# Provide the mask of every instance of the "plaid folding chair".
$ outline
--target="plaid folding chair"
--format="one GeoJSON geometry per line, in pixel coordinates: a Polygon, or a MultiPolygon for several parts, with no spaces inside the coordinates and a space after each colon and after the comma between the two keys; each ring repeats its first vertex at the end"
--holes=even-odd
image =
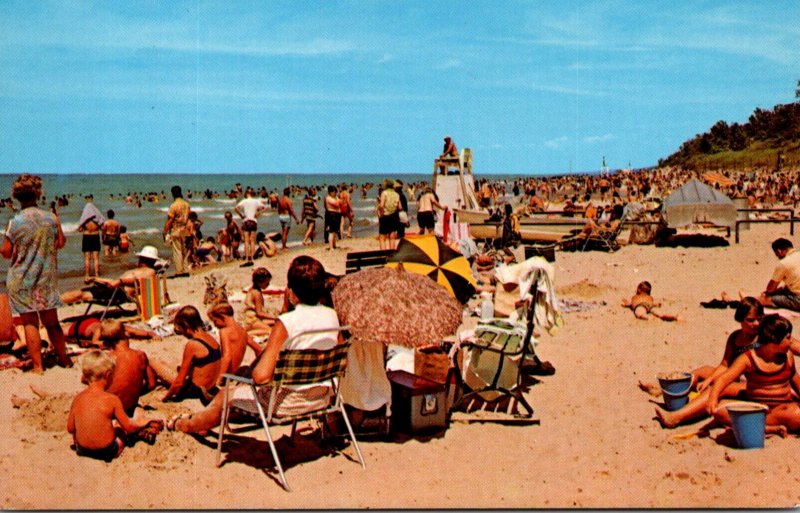
{"type": "MultiPolygon", "coordinates": [[[[282,351],[277,362],[273,382],[263,385],[257,385],[252,379],[232,374],[224,374],[225,384],[217,450],[217,466],[221,465],[222,444],[230,412],[232,407],[259,418],[263,427],[272,455],[280,475],[280,480],[286,491],[290,490],[269,426],[292,424],[291,438],[295,435],[297,422],[324,416],[329,413],[340,411],[362,468],[365,468],[365,463],[340,395],[338,383],[345,371],[350,343],[346,342],[327,350],[292,350],[282,351]],[[281,413],[280,400],[293,389],[284,389],[299,385],[328,385],[333,389],[330,398],[323,404],[315,404],[310,409],[297,413],[281,413]],[[250,387],[252,400],[229,399],[230,382],[240,383],[250,387]],[[259,388],[270,387],[267,404],[264,404],[264,394],[259,394],[259,388]]],[[[347,325],[334,329],[309,330],[298,334],[293,338],[312,333],[332,333],[348,330],[347,325]]]]}

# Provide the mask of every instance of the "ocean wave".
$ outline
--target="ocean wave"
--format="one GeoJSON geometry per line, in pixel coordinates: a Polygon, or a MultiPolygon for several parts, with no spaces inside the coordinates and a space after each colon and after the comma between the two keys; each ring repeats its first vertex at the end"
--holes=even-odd
{"type": "MultiPolygon", "coordinates": [[[[204,206],[190,205],[190,210],[199,213],[214,211],[224,211],[229,209],[224,207],[208,206],[204,206]]],[[[167,213],[169,209],[168,205],[167,207],[160,207],[155,210],[165,213],[167,213]]]]}
{"type": "Polygon", "coordinates": [[[62,230],[65,234],[68,233],[73,233],[77,232],[77,229],[79,225],[79,223],[62,223],[61,226],[62,226],[62,230]]]}
{"type": "Polygon", "coordinates": [[[162,230],[161,230],[157,228],[142,228],[144,229],[139,229],[128,232],[132,235],[136,235],[153,234],[161,233],[162,230]]]}

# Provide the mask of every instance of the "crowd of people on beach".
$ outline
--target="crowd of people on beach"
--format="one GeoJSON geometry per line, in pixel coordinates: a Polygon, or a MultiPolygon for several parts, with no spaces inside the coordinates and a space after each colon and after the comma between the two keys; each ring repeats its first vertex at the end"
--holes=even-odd
{"type": "MultiPolygon", "coordinates": [[[[280,311],[271,311],[263,300],[273,274],[258,262],[288,248],[289,226],[305,224],[302,246],[316,244],[317,219],[322,219],[325,249],[336,250],[338,240],[352,236],[354,216],[352,196],[360,187],[354,184],[284,188],[283,193],[238,185],[229,191],[184,191],[177,185],[170,190],[172,199],[161,231],[172,255],[173,278],[186,278],[193,267],[238,260],[240,266],[255,268],[240,317],[225,299],[209,304],[206,323],[195,305],[182,306],[172,321],[175,333],[186,338],[180,364],[155,360],[129,346],[129,338],[161,338],[153,332],[113,320],[79,321],[64,333],[57,310],[65,304],[96,300],[119,288],[133,296],[135,280],[157,276],[166,266],[155,247],[147,245],[136,251],[137,266],[113,280],[101,276],[100,259],[131,250],[135,246],[111,208],[102,213],[87,193],[78,229],[81,234],[86,288],[62,293],[57,288],[57,252],[66,243],[56,206],[69,202],[69,197],[57,197],[46,211],[41,178],[25,174],[13,181],[11,198],[0,203],[15,211],[0,247],[0,254],[11,260],[7,278],[8,299],[22,329],[14,337],[26,346],[34,372],[44,372],[40,326],[44,329],[60,367],[74,365],[67,353],[67,337],[93,349],[81,357],[82,380],[88,387],[74,399],[67,423],[78,454],[106,460],[119,456],[126,444],[124,433],[151,443],[163,428],[202,435],[219,424],[224,393],[219,392],[223,374],[241,372],[248,347],[255,357],[245,370],[257,383],[269,383],[285,341],[294,341],[292,347],[326,349],[337,342],[339,324],[329,294],[336,281],[316,259],[301,254],[290,262],[280,311]],[[197,398],[206,409],[168,419],[149,419],[135,414],[139,398],[159,384],[166,389],[162,402],[197,398]],[[203,222],[187,200],[193,197],[237,199],[236,205],[224,214],[225,226],[214,236],[202,237],[203,222]],[[259,217],[271,209],[277,213],[281,230],[271,234],[259,231],[259,217]],[[294,335],[308,328],[330,329],[331,333],[295,342],[294,335]],[[292,198],[302,198],[299,217],[292,198]]],[[[764,315],[764,307],[800,310],[800,254],[787,239],[777,239],[772,247],[780,263],[760,297],[722,298],[726,306],[736,303],[735,319],[742,327],[729,337],[721,364],[696,369],[691,376],[696,396],[679,411],[656,410],[656,418],[668,429],[707,414],[723,425],[730,424],[722,399],[741,398],[768,405],[767,432],[782,435],[800,430],[800,383],[791,354],[800,354],[800,343],[792,337],[792,323],[779,315],[764,315]]],[[[596,176],[581,175],[477,181],[474,188],[481,205],[502,213],[505,218],[560,208],[568,215],[581,215],[589,220],[577,237],[612,229],[638,203],[642,212],[658,206],[658,200],[697,173],[670,168],[639,172],[629,170],[596,176]]],[[[380,249],[394,249],[407,231],[432,234],[438,212],[448,212],[429,185],[388,179],[380,183],[360,185],[362,199],[374,188],[378,223],[377,244],[380,249]],[[409,202],[415,202],[418,227],[412,229],[409,202]]],[[[800,199],[800,170],[757,171],[713,175],[714,185],[734,198],[746,198],[750,208],[782,206],[795,210],[800,199]]],[[[682,321],[680,316],[664,313],[651,294],[653,285],[643,280],[630,300],[622,301],[639,320],[682,321]]],[[[325,399],[330,390],[292,393],[282,399],[289,409],[325,399]]],[[[169,201],[163,190],[159,193],[126,193],[126,203],[169,201]]],[[[246,390],[233,388],[230,399],[242,398],[246,390]]],[[[483,262],[469,255],[477,276],[483,262]]],[[[655,394],[655,386],[641,383],[642,388],[655,394]]]]}

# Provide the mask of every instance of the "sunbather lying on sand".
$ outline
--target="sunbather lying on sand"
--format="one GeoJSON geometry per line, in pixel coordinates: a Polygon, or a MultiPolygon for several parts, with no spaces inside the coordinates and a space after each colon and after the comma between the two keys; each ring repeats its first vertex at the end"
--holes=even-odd
{"type": "Polygon", "coordinates": [[[102,320],[93,316],[89,316],[74,322],[65,330],[65,336],[69,339],[73,339],[82,347],[102,347],[104,341],[115,335],[118,329],[122,329],[126,338],[134,338],[158,340],[162,338],[151,330],[147,330],[130,326],[117,320],[102,320]]]}
{"type": "Polygon", "coordinates": [[[679,321],[683,320],[679,315],[663,314],[657,308],[661,306],[661,303],[656,303],[654,299],[650,294],[653,286],[647,281],[638,283],[635,295],[629,300],[623,299],[621,305],[624,307],[629,307],[633,311],[636,318],[643,320],[649,320],[651,316],[666,321],[679,321]]]}

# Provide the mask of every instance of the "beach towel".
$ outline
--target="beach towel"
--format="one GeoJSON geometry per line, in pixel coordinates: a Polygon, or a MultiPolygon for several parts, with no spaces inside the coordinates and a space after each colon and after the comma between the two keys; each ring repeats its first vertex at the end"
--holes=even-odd
{"type": "MultiPolygon", "coordinates": [[[[539,293],[536,298],[537,303],[535,313],[537,326],[541,326],[553,335],[556,328],[564,324],[559,312],[557,299],[554,286],[554,266],[542,257],[537,256],[528,259],[518,264],[502,264],[496,268],[496,277],[500,283],[515,283],[519,284],[518,293],[519,300],[527,300],[532,298],[530,291],[533,285],[533,281],[536,280],[536,287],[539,293]],[[545,272],[537,273],[537,269],[545,272]]],[[[518,317],[519,313],[515,312],[508,317],[513,323],[518,317]]]]}
{"type": "Polygon", "coordinates": [[[82,226],[91,219],[94,218],[94,221],[99,225],[106,223],[106,219],[97,207],[92,203],[85,203],[79,222],[79,226],[82,226]]]}
{"type": "Polygon", "coordinates": [[[390,415],[391,395],[391,386],[386,374],[384,358],[384,346],[378,343],[355,340],[351,345],[348,354],[348,364],[347,371],[341,381],[341,395],[345,404],[366,411],[375,411],[383,405],[387,405],[387,415],[390,415]]]}

